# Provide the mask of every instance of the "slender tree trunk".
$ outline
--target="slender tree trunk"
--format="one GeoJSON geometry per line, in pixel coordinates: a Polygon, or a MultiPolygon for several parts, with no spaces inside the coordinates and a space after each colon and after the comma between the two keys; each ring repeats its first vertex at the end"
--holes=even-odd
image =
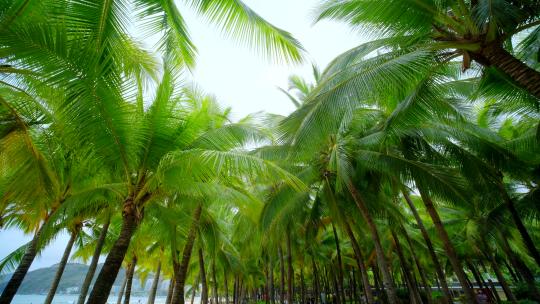
{"type": "Polygon", "coordinates": [[[105,304],[112,287],[117,276],[129,246],[132,237],[139,223],[137,212],[132,199],[129,199],[124,202],[123,219],[121,230],[118,238],[111,249],[97,278],[91,293],[87,302],[87,304],[105,304]]]}
{"type": "Polygon", "coordinates": [[[171,277],[168,288],[168,290],[166,299],[165,304],[170,304],[172,300],[172,296],[173,296],[175,282],[174,281],[174,277],[171,277]]]}
{"type": "Polygon", "coordinates": [[[71,235],[60,262],[51,286],[48,293],[46,298],[44,304],[51,304],[53,299],[55,295],[59,284],[69,258],[72,248],[80,230],[79,224],[71,233],[71,235]]]}
{"type": "Polygon", "coordinates": [[[22,258],[20,263],[7,284],[4,289],[0,298],[0,304],[10,304],[17,291],[24,279],[30,267],[34,260],[38,250],[38,245],[41,234],[46,223],[44,222],[34,237],[28,245],[22,258]]]}
{"type": "Polygon", "coordinates": [[[157,293],[157,289],[159,284],[161,268],[161,261],[158,261],[158,264],[153,282],[150,292],[147,304],[154,304],[156,295],[157,293]]]}
{"type": "Polygon", "coordinates": [[[110,218],[109,216],[103,226],[97,241],[95,249],[87,272],[79,295],[77,304],[84,304],[90,286],[96,270],[99,259],[108,231],[110,223],[110,218]]]}
{"type": "Polygon", "coordinates": [[[204,259],[202,248],[199,246],[198,252],[200,276],[202,288],[201,295],[201,304],[208,304],[208,288],[206,275],[204,259]]]}
{"type": "Polygon", "coordinates": [[[117,300],[117,304],[121,304],[127,284],[128,276],[130,267],[128,265],[128,267],[125,271],[125,276],[120,288],[117,300]]]}
{"type": "Polygon", "coordinates": [[[305,282],[304,276],[303,267],[301,267],[300,270],[301,295],[301,304],[305,304],[306,303],[305,294],[306,293],[305,282]]]}
{"type": "Polygon", "coordinates": [[[294,275],[292,263],[292,251],[291,247],[290,230],[287,230],[286,236],[287,256],[287,268],[288,266],[287,277],[288,288],[287,295],[287,300],[288,304],[292,304],[293,303],[294,295],[294,275]]]}
{"type": "Polygon", "coordinates": [[[505,50],[500,42],[496,42],[485,46],[484,45],[478,55],[483,59],[477,60],[477,61],[484,65],[490,65],[495,67],[504,73],[514,81],[521,87],[537,98],[540,98],[540,73],[532,68],[531,68],[505,50]]]}
{"type": "Polygon", "coordinates": [[[434,303],[433,302],[433,301],[431,293],[431,287],[430,287],[426,276],[419,259],[415,252],[415,249],[409,236],[406,230],[402,225],[402,229],[403,235],[404,235],[410,250],[412,256],[416,266],[421,279],[422,283],[424,286],[424,290],[428,304],[434,303]]]}
{"type": "Polygon", "coordinates": [[[389,302],[391,304],[399,303],[399,299],[398,299],[395,286],[390,273],[388,263],[383,250],[377,228],[373,219],[369,213],[365,203],[356,189],[352,184],[349,184],[349,189],[352,196],[362,216],[368,225],[369,230],[374,243],[375,250],[377,258],[377,262],[382,273],[383,279],[383,283],[385,287],[385,291],[387,294],[389,302]]]}
{"type": "Polygon", "coordinates": [[[467,277],[460,262],[458,258],[455,250],[443,225],[433,203],[430,198],[423,190],[421,187],[418,187],[424,204],[432,220],[436,230],[443,244],[444,249],[464,292],[468,302],[471,303],[477,303],[476,295],[472,289],[468,284],[467,277]]]}
{"type": "MultiPolygon", "coordinates": [[[[494,298],[497,303],[501,303],[502,302],[494,284],[492,280],[490,279],[488,279],[489,287],[494,298]]],[[[488,273],[488,270],[482,261],[480,261],[480,266],[481,264],[484,273],[488,273]]],[[[481,274],[479,272],[480,277],[482,278],[481,274]]]]}
{"type": "Polygon", "coordinates": [[[506,295],[508,301],[512,303],[517,303],[517,300],[513,294],[502,274],[499,267],[494,255],[491,254],[491,264],[494,271],[496,275],[498,280],[502,287],[506,295]]]}
{"type": "Polygon", "coordinates": [[[195,298],[196,292],[198,289],[200,278],[200,272],[196,279],[193,285],[192,290],[191,299],[190,304],[194,304],[194,300],[195,298]]]}
{"type": "Polygon", "coordinates": [[[408,286],[410,293],[411,303],[416,303],[420,304],[422,303],[420,295],[416,285],[413,279],[412,280],[411,274],[413,273],[404,255],[401,245],[397,236],[393,230],[391,230],[392,236],[393,237],[396,250],[401,265],[403,269],[403,271],[405,282],[408,286]]]}
{"type": "Polygon", "coordinates": [[[341,298],[344,303],[345,301],[344,284],[343,266],[340,247],[339,242],[339,240],[336,229],[333,223],[332,222],[332,226],[334,238],[336,246],[337,257],[338,269],[338,283],[339,293],[341,298]]]}
{"type": "Polygon", "coordinates": [[[384,292],[383,287],[381,283],[380,275],[378,270],[377,267],[376,263],[373,263],[372,266],[372,271],[374,279],[375,286],[377,293],[377,297],[378,301],[384,301],[384,292]]]}
{"type": "Polygon", "coordinates": [[[278,248],[278,253],[280,261],[280,271],[281,275],[280,280],[280,303],[283,304],[285,303],[285,270],[283,254],[282,252],[281,245],[278,248]]]}
{"type": "Polygon", "coordinates": [[[331,275],[333,286],[333,295],[335,295],[335,301],[333,301],[333,304],[335,303],[339,304],[343,303],[341,301],[339,290],[338,281],[336,270],[334,266],[331,270],[331,275]]]}
{"type": "Polygon", "coordinates": [[[502,237],[503,242],[502,243],[502,248],[505,253],[509,259],[511,263],[516,269],[517,271],[526,283],[531,293],[536,301],[540,302],[540,293],[538,290],[534,276],[530,269],[525,264],[512,250],[508,241],[504,235],[502,237]]]}
{"type": "Polygon", "coordinates": [[[125,295],[124,300],[124,304],[128,304],[130,303],[130,299],[133,281],[137,259],[134,255],[130,264],[130,267],[128,275],[127,280],[125,295]]]}
{"type": "Polygon", "coordinates": [[[226,269],[224,269],[224,280],[225,298],[225,304],[229,304],[229,298],[228,281],[228,277],[226,269]]]}
{"type": "Polygon", "coordinates": [[[351,294],[351,298],[353,303],[361,303],[361,300],[359,296],[358,289],[358,283],[356,279],[356,274],[354,270],[354,268],[352,268],[351,272],[351,278],[350,285],[352,288],[351,294]]]}
{"type": "Polygon", "coordinates": [[[313,276],[315,293],[315,304],[319,304],[321,291],[320,290],[320,283],[319,278],[317,265],[316,265],[313,253],[312,251],[311,256],[313,272],[313,276]]]}
{"type": "Polygon", "coordinates": [[[448,304],[452,303],[452,295],[449,289],[445,274],[437,256],[435,252],[434,247],[428,234],[422,219],[419,215],[417,210],[408,193],[406,190],[402,190],[402,193],[409,208],[415,219],[420,230],[429,252],[435,268],[436,273],[443,291],[444,299],[443,297],[444,304],[448,304]]]}
{"type": "Polygon", "coordinates": [[[362,284],[367,303],[370,304],[375,303],[372,290],[370,285],[368,272],[366,267],[364,263],[364,259],[363,254],[348,221],[345,221],[345,228],[348,236],[351,242],[355,256],[360,272],[362,280],[362,284]]]}
{"type": "Polygon", "coordinates": [[[172,298],[172,304],[185,304],[184,293],[185,283],[187,275],[188,268],[191,257],[199,223],[202,210],[202,205],[199,204],[194,211],[192,217],[192,221],[183,250],[181,263],[178,266],[178,270],[175,274],[175,286],[172,298]]]}
{"type": "Polygon", "coordinates": [[[275,299],[274,280],[274,273],[273,260],[270,256],[269,259],[269,292],[268,290],[270,302],[271,304],[275,304],[275,299]]]}
{"type": "Polygon", "coordinates": [[[218,286],[216,272],[215,260],[216,259],[212,260],[212,272],[213,286],[213,290],[214,304],[218,304],[218,286]]]}
{"type": "MultiPolygon", "coordinates": [[[[528,232],[519,215],[516,209],[513,201],[507,192],[501,184],[500,188],[506,205],[517,228],[531,256],[535,261],[538,267],[540,267],[540,254],[535,246],[535,244],[528,232]]],[[[536,85],[540,91],[540,83],[537,83],[536,85]]]]}

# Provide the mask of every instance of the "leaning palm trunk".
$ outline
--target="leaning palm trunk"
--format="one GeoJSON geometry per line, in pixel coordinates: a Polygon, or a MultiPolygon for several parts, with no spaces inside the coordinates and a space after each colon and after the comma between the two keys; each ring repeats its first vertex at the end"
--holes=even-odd
{"type": "Polygon", "coordinates": [[[413,278],[412,279],[412,274],[414,273],[411,269],[409,264],[406,259],[404,255],[402,247],[396,234],[392,229],[391,232],[398,257],[399,260],[402,267],[405,280],[410,292],[411,303],[416,303],[421,304],[422,302],[417,286],[413,278]]]}
{"type": "Polygon", "coordinates": [[[191,257],[195,239],[197,234],[197,231],[202,210],[202,206],[199,204],[194,211],[192,218],[192,222],[183,251],[181,263],[174,269],[178,268],[175,274],[175,285],[171,303],[175,304],[184,304],[184,290],[187,273],[188,268],[191,257]]]}
{"type": "Polygon", "coordinates": [[[496,260],[494,255],[492,254],[487,254],[490,255],[491,263],[493,269],[496,275],[497,279],[501,285],[506,296],[508,301],[512,303],[517,303],[517,300],[508,285],[505,278],[504,278],[496,260]]]}
{"type": "Polygon", "coordinates": [[[125,200],[122,213],[123,221],[119,236],[108,255],[102,268],[97,278],[88,300],[87,304],[105,304],[112,287],[117,276],[129,246],[132,237],[135,232],[140,220],[140,217],[134,205],[132,198],[125,200]]]}
{"type": "Polygon", "coordinates": [[[345,223],[345,228],[348,236],[351,242],[355,256],[361,275],[362,280],[362,284],[367,303],[370,304],[375,303],[371,286],[369,281],[369,277],[366,266],[365,267],[363,254],[350,226],[347,220],[345,223]]]}
{"type": "Polygon", "coordinates": [[[80,227],[81,226],[77,226],[71,233],[71,235],[63,255],[60,262],[56,273],[51,286],[48,293],[44,304],[51,304],[54,297],[56,293],[58,286],[71,252],[74,243],[77,237],[80,227]]]}
{"type": "Polygon", "coordinates": [[[402,227],[403,235],[404,235],[412,255],[414,261],[418,271],[423,285],[424,285],[424,289],[426,296],[426,297],[428,304],[434,303],[433,302],[433,301],[431,293],[431,289],[430,287],[426,276],[424,270],[421,265],[418,257],[415,252],[414,247],[410,238],[407,232],[403,226],[402,227]]]}
{"type": "Polygon", "coordinates": [[[46,222],[44,222],[27,247],[20,263],[7,284],[4,289],[0,298],[0,304],[10,304],[18,289],[22,283],[31,265],[37,254],[38,248],[39,239],[41,235],[46,222]]]}
{"type": "Polygon", "coordinates": [[[293,303],[294,293],[294,288],[293,290],[294,282],[294,275],[292,263],[292,251],[291,247],[290,230],[287,230],[286,236],[287,256],[287,264],[288,269],[287,274],[287,284],[288,282],[287,298],[288,304],[292,304],[293,303]]]}
{"type": "Polygon", "coordinates": [[[159,261],[158,264],[155,276],[153,282],[150,292],[147,304],[154,304],[160,277],[161,265],[161,261],[159,261]]]}
{"type": "Polygon", "coordinates": [[[536,248],[535,244],[528,232],[519,215],[515,207],[515,205],[512,199],[501,184],[500,186],[500,190],[504,198],[504,201],[518,230],[530,254],[533,258],[538,266],[540,267],[540,254],[536,248]]]}
{"type": "Polygon", "coordinates": [[[443,299],[444,303],[448,304],[452,302],[452,296],[447,283],[445,274],[437,256],[435,252],[434,247],[428,234],[422,219],[421,219],[415,206],[411,200],[409,195],[406,190],[402,190],[402,193],[408,206],[412,213],[415,219],[423,237],[429,252],[435,268],[436,273],[443,291],[444,298],[443,299]]]}
{"type": "Polygon", "coordinates": [[[280,275],[281,273],[280,281],[280,303],[283,304],[284,304],[285,298],[285,274],[283,254],[281,247],[281,244],[278,248],[278,253],[280,261],[280,275]]]}
{"type": "Polygon", "coordinates": [[[444,248],[449,260],[456,275],[459,281],[467,299],[468,303],[477,303],[476,297],[472,289],[469,285],[466,275],[458,258],[455,250],[453,246],[437,212],[434,205],[429,196],[425,193],[421,187],[419,187],[420,194],[423,202],[432,220],[439,237],[443,243],[444,248]]]}
{"type": "Polygon", "coordinates": [[[200,277],[202,290],[201,291],[201,304],[208,304],[208,288],[206,275],[204,259],[202,248],[199,246],[198,252],[199,262],[200,277]]]}
{"type": "Polygon", "coordinates": [[[472,58],[479,57],[478,61],[485,65],[491,65],[503,72],[513,80],[520,86],[534,96],[540,99],[540,73],[537,71],[531,68],[505,50],[501,44],[497,42],[482,48],[479,54],[474,54],[472,58]]]}
{"type": "Polygon", "coordinates": [[[213,293],[214,303],[212,304],[218,304],[218,287],[216,271],[215,260],[215,258],[212,262],[212,271],[213,289],[213,293]]]}
{"type": "Polygon", "coordinates": [[[102,249],[105,242],[106,237],[110,223],[110,216],[103,226],[101,232],[97,241],[96,245],[89,268],[85,277],[79,296],[77,304],[84,304],[91,283],[94,276],[102,249]]]}
{"type": "Polygon", "coordinates": [[[394,282],[393,281],[389,269],[388,263],[384,254],[379,235],[377,228],[365,204],[365,203],[356,189],[351,183],[348,184],[351,195],[357,206],[363,218],[368,225],[369,230],[374,243],[375,250],[377,261],[383,277],[383,283],[385,287],[385,291],[388,297],[389,304],[399,303],[394,282]]]}
{"type": "Polygon", "coordinates": [[[171,304],[172,298],[173,295],[175,282],[174,281],[174,277],[172,277],[169,283],[167,295],[166,299],[165,304],[171,304]]]}
{"type": "Polygon", "coordinates": [[[130,303],[130,299],[133,281],[134,274],[137,261],[137,259],[134,255],[130,264],[129,269],[127,276],[126,287],[124,300],[124,304],[128,304],[130,303]]]}
{"type": "Polygon", "coordinates": [[[121,304],[127,284],[128,275],[129,267],[128,267],[125,272],[125,276],[120,289],[117,300],[117,304],[121,304]]]}
{"type": "Polygon", "coordinates": [[[338,268],[338,283],[339,293],[340,297],[344,304],[346,302],[343,284],[344,281],[343,266],[341,254],[341,248],[340,250],[339,240],[336,229],[333,223],[332,224],[333,233],[335,241],[337,258],[338,268]]]}

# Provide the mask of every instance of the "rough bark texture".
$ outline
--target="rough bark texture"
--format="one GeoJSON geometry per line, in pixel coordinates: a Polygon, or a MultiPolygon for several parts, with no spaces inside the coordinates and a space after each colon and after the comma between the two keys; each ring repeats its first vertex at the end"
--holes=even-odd
{"type": "Polygon", "coordinates": [[[137,258],[134,256],[129,266],[129,270],[127,276],[126,287],[124,300],[124,304],[128,304],[130,303],[130,299],[133,281],[134,274],[137,261],[137,258]]]}
{"type": "Polygon", "coordinates": [[[44,224],[43,223],[41,227],[31,241],[26,249],[22,259],[20,263],[10,279],[8,283],[5,287],[0,298],[0,304],[10,304],[17,291],[25,277],[37,253],[37,248],[44,224]]]}
{"type": "Polygon", "coordinates": [[[203,252],[201,247],[199,246],[198,252],[199,262],[200,277],[202,289],[201,292],[201,304],[208,304],[208,290],[206,274],[205,268],[204,257],[203,252]]]}
{"type": "Polygon", "coordinates": [[[54,297],[56,293],[59,283],[64,271],[72,249],[75,241],[77,237],[80,227],[78,227],[72,231],[68,242],[60,262],[51,286],[49,290],[46,298],[44,304],[51,304],[54,297]]]}
{"type": "Polygon", "coordinates": [[[540,73],[537,71],[531,68],[508,52],[502,47],[501,43],[497,41],[489,45],[484,46],[478,55],[485,60],[477,60],[481,63],[493,66],[500,70],[516,82],[520,86],[534,96],[540,99],[540,73]]]}
{"type": "Polygon", "coordinates": [[[408,191],[401,191],[415,219],[420,230],[429,252],[435,268],[437,274],[438,280],[442,288],[444,297],[442,302],[446,304],[452,303],[452,295],[450,291],[447,283],[445,274],[437,256],[435,252],[434,247],[423,223],[423,220],[421,219],[415,206],[407,192],[408,191]]]}
{"type": "Polygon", "coordinates": [[[368,226],[371,236],[373,240],[378,264],[382,274],[383,278],[383,282],[388,299],[390,304],[399,303],[399,299],[398,299],[395,286],[390,273],[388,263],[383,250],[377,228],[362,198],[353,185],[349,185],[349,189],[354,200],[363,218],[366,222],[368,226]]]}
{"type": "Polygon", "coordinates": [[[91,293],[87,302],[87,304],[105,304],[112,287],[117,276],[129,246],[132,237],[138,225],[139,219],[134,205],[132,200],[128,199],[124,204],[123,217],[123,221],[120,233],[118,238],[111,249],[97,278],[91,293]]]}
{"type": "Polygon", "coordinates": [[[373,294],[369,280],[369,276],[366,267],[364,263],[364,257],[357,240],[348,222],[345,222],[345,226],[347,234],[351,242],[355,256],[357,264],[359,268],[362,280],[365,297],[368,304],[375,303],[374,299],[373,294]]]}
{"type": "Polygon", "coordinates": [[[148,299],[148,304],[154,304],[156,295],[157,293],[157,289],[159,284],[161,268],[161,261],[159,261],[158,264],[153,282],[148,299]]]}
{"type": "Polygon", "coordinates": [[[93,254],[92,259],[85,277],[79,296],[77,304],[84,304],[90,286],[96,270],[99,259],[106,237],[110,223],[110,219],[109,217],[105,223],[104,223],[103,227],[96,244],[96,247],[93,254]]]}
{"type": "Polygon", "coordinates": [[[433,203],[428,195],[420,188],[419,188],[423,203],[432,220],[438,235],[442,242],[446,253],[452,267],[459,281],[467,299],[468,303],[477,303],[476,295],[472,289],[468,284],[467,277],[462,267],[461,263],[445,229],[437,212],[433,203]]]}
{"type": "Polygon", "coordinates": [[[184,293],[185,281],[187,276],[187,272],[193,249],[194,243],[197,233],[200,218],[202,210],[202,206],[198,205],[194,211],[192,218],[192,222],[184,247],[182,255],[182,259],[178,269],[175,274],[175,286],[171,302],[174,304],[184,304],[184,293]]]}

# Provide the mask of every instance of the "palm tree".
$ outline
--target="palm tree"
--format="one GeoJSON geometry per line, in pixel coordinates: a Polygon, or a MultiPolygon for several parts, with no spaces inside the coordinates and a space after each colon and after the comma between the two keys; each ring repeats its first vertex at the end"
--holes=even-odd
{"type": "MultiPolygon", "coordinates": [[[[378,1],[330,0],[322,3],[317,20],[326,19],[341,20],[346,22],[354,28],[361,28],[383,38],[372,43],[392,48],[408,40],[415,50],[410,49],[401,54],[403,59],[417,52],[437,52],[442,62],[450,63],[453,58],[461,55],[463,70],[469,69],[472,60],[485,68],[494,67],[531,95],[540,98],[540,73],[538,69],[538,62],[527,57],[528,51],[533,45],[532,41],[537,39],[540,16],[539,4],[535,1],[522,1],[516,2],[508,0],[496,2],[484,1],[423,1],[409,0],[405,1],[393,0],[378,1]],[[525,39],[514,40],[521,34],[525,35],[525,39]]],[[[415,61],[416,64],[423,65],[427,62],[415,61]]]]}

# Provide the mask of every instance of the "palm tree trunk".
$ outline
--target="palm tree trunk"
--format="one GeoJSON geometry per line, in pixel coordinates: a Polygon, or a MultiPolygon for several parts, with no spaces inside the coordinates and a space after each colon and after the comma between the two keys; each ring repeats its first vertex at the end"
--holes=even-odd
{"type": "Polygon", "coordinates": [[[212,304],[218,304],[218,285],[216,275],[215,258],[212,262],[212,270],[213,288],[213,293],[214,303],[212,304]]]}
{"type": "Polygon", "coordinates": [[[172,298],[172,304],[184,304],[184,292],[185,282],[187,275],[188,268],[192,253],[192,251],[197,233],[200,218],[202,211],[202,205],[199,204],[194,211],[192,217],[192,221],[184,247],[182,255],[182,259],[180,264],[175,274],[175,286],[172,298]]]}
{"type": "MultiPolygon", "coordinates": [[[[515,207],[515,204],[502,185],[500,187],[506,205],[517,228],[531,256],[535,260],[536,264],[540,267],[540,254],[536,248],[535,244],[528,232],[519,215],[515,207]]],[[[540,88],[540,84],[536,85],[540,88]]]]}
{"type": "Polygon", "coordinates": [[[301,295],[301,304],[305,304],[306,303],[305,292],[305,283],[304,276],[303,267],[301,267],[300,270],[301,295]]]}
{"type": "Polygon", "coordinates": [[[287,256],[287,264],[288,269],[287,274],[287,281],[288,285],[287,298],[288,304],[292,304],[293,303],[294,295],[294,288],[293,290],[294,282],[294,275],[292,263],[292,251],[291,247],[290,230],[287,230],[286,236],[287,256]]]}
{"type": "Polygon", "coordinates": [[[198,289],[200,278],[200,273],[199,273],[193,285],[192,290],[190,304],[194,304],[194,300],[195,298],[196,292],[198,289]]]}
{"type": "Polygon", "coordinates": [[[278,253],[280,261],[280,271],[281,275],[280,280],[280,303],[283,304],[284,304],[285,298],[285,269],[283,255],[281,247],[281,244],[278,249],[278,253]]]}
{"type": "Polygon", "coordinates": [[[502,274],[499,267],[494,255],[492,253],[490,257],[492,267],[496,275],[498,280],[501,285],[506,296],[508,301],[512,303],[517,303],[517,301],[502,274]]]}
{"type": "Polygon", "coordinates": [[[479,54],[483,60],[478,60],[481,64],[494,66],[512,79],[521,87],[537,98],[540,98],[540,73],[537,71],[531,68],[505,50],[500,43],[497,42],[486,46],[482,48],[479,54]]]}
{"type": "Polygon", "coordinates": [[[153,282],[150,292],[147,304],[154,304],[156,295],[157,293],[157,289],[159,284],[161,268],[161,261],[158,261],[158,264],[153,282]]]}
{"type": "Polygon", "coordinates": [[[348,236],[351,242],[355,256],[361,275],[363,288],[367,303],[371,304],[375,303],[371,286],[369,281],[369,277],[366,266],[365,267],[363,254],[348,221],[345,221],[345,228],[348,236]]]}
{"type": "Polygon", "coordinates": [[[20,263],[7,284],[4,289],[0,298],[0,304],[10,304],[18,289],[22,283],[32,263],[36,256],[38,247],[39,239],[42,233],[45,222],[44,222],[34,237],[28,245],[22,258],[20,263]]]}
{"type": "Polygon", "coordinates": [[[315,295],[315,304],[319,304],[320,296],[320,284],[317,266],[314,258],[313,252],[311,252],[311,255],[313,276],[315,295]]]}
{"type": "Polygon", "coordinates": [[[175,282],[174,281],[174,274],[173,277],[171,277],[168,288],[167,296],[166,299],[165,304],[171,304],[172,298],[173,295],[175,282]]]}
{"type": "Polygon", "coordinates": [[[269,281],[268,284],[268,292],[269,302],[272,304],[276,303],[275,302],[275,298],[274,281],[274,273],[273,260],[271,256],[269,256],[269,258],[268,265],[269,263],[268,270],[269,281]]]}
{"type": "MultiPolygon", "coordinates": [[[[490,288],[492,294],[495,299],[496,303],[500,303],[502,302],[498,293],[496,289],[492,280],[490,279],[488,279],[489,288],[490,288]]],[[[482,261],[480,261],[480,264],[484,273],[488,273],[488,270],[482,261]]],[[[480,274],[479,272],[480,278],[482,278],[481,272],[480,274]]]]}
{"type": "Polygon", "coordinates": [[[416,303],[420,304],[422,303],[419,292],[415,283],[411,275],[413,273],[410,268],[404,255],[401,245],[397,236],[393,230],[391,230],[392,235],[397,254],[398,254],[398,258],[403,269],[403,271],[405,282],[409,288],[410,294],[411,303],[416,303]]]}
{"type": "Polygon", "coordinates": [[[332,222],[332,226],[334,238],[336,246],[337,257],[338,269],[338,283],[339,293],[342,300],[345,304],[345,295],[343,286],[344,282],[343,266],[340,247],[339,242],[339,240],[336,229],[333,223],[332,222]]]}
{"type": "Polygon", "coordinates": [[[406,190],[402,190],[402,193],[408,206],[412,213],[415,219],[423,237],[429,252],[435,268],[438,279],[443,291],[444,299],[443,297],[444,304],[452,303],[452,295],[449,289],[445,274],[437,256],[435,252],[434,247],[428,234],[422,219],[419,215],[417,210],[408,193],[406,190]]]}
{"type": "Polygon", "coordinates": [[[60,281],[74,244],[80,229],[80,225],[76,225],[78,226],[71,232],[71,235],[60,262],[51,286],[48,293],[46,298],[44,304],[51,304],[53,299],[55,295],[60,281]]]}
{"type": "Polygon", "coordinates": [[[126,268],[125,276],[120,288],[117,300],[117,304],[121,304],[127,284],[129,268],[129,265],[127,270],[126,268]]]}
{"type": "Polygon", "coordinates": [[[352,184],[349,184],[349,189],[352,196],[363,218],[368,225],[369,230],[374,243],[375,250],[377,258],[377,262],[382,273],[383,278],[383,282],[388,299],[390,304],[399,303],[399,299],[398,299],[395,286],[390,273],[388,263],[383,250],[377,228],[373,219],[369,213],[365,203],[356,189],[352,184]]]}
{"type": "Polygon", "coordinates": [[[126,286],[126,288],[124,300],[124,304],[128,304],[130,303],[130,299],[132,287],[133,279],[134,276],[137,259],[134,255],[130,264],[129,269],[126,286]]]}
{"type": "Polygon", "coordinates": [[[202,288],[201,295],[201,304],[208,304],[208,291],[207,280],[206,276],[204,258],[202,249],[199,245],[198,253],[199,261],[200,276],[202,288]]]}
{"type": "Polygon", "coordinates": [[[126,254],[132,237],[137,227],[140,220],[132,199],[129,199],[124,202],[122,227],[118,238],[111,249],[97,278],[91,293],[87,302],[87,304],[105,304],[112,287],[120,269],[122,263],[126,254]]]}
{"type": "Polygon", "coordinates": [[[226,269],[224,269],[224,280],[225,298],[225,304],[229,304],[229,295],[228,282],[228,278],[226,269]]]}
{"type": "Polygon", "coordinates": [[[97,241],[95,249],[93,254],[92,259],[87,272],[79,295],[77,304],[84,304],[90,286],[96,270],[99,259],[106,237],[110,223],[110,217],[108,217],[102,228],[101,232],[97,241]]]}
{"type": "Polygon", "coordinates": [[[412,256],[420,276],[422,283],[424,286],[424,290],[428,304],[432,304],[433,302],[432,296],[431,293],[431,288],[429,284],[423,268],[422,267],[419,259],[415,252],[415,249],[409,236],[407,232],[403,226],[402,227],[403,235],[404,235],[410,250],[412,256]]]}
{"type": "Polygon", "coordinates": [[[508,241],[505,236],[502,236],[502,248],[512,264],[523,278],[525,281],[531,293],[536,301],[540,302],[540,293],[536,285],[536,281],[534,275],[524,262],[513,252],[508,241]]]}
{"type": "Polygon", "coordinates": [[[429,196],[425,193],[421,187],[418,187],[421,195],[422,200],[432,220],[439,237],[441,240],[446,253],[448,258],[459,281],[467,299],[468,303],[477,303],[477,300],[473,290],[470,287],[467,280],[467,277],[458,258],[455,250],[453,246],[437,212],[434,205],[429,196]]]}

